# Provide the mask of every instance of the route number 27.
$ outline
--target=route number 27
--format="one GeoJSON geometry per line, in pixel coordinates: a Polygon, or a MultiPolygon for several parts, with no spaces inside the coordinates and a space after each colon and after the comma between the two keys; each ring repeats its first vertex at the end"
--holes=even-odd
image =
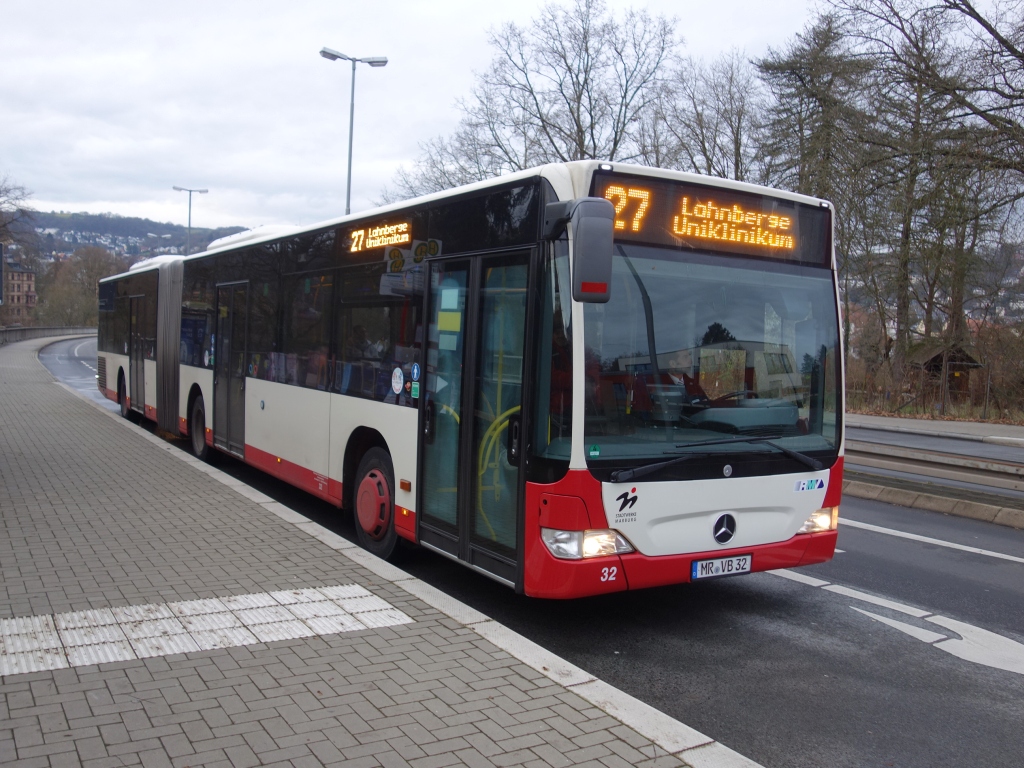
{"type": "Polygon", "coordinates": [[[351,237],[351,243],[350,252],[358,252],[362,250],[365,236],[365,230],[357,230],[352,232],[351,237]]]}
{"type": "Polygon", "coordinates": [[[615,214],[614,229],[619,230],[626,230],[628,215],[621,216],[632,201],[636,201],[636,207],[632,215],[632,220],[629,224],[630,231],[636,233],[641,231],[642,222],[650,203],[651,192],[647,190],[636,188],[627,188],[617,185],[612,185],[605,189],[605,198],[613,203],[615,207],[615,214]]]}
{"type": "Polygon", "coordinates": [[[600,581],[604,582],[611,581],[615,581],[617,577],[617,567],[613,566],[611,567],[604,567],[601,572],[600,581]]]}

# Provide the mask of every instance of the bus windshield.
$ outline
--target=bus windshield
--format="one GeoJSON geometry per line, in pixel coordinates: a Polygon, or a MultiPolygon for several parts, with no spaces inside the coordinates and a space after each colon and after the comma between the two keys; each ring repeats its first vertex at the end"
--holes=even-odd
{"type": "MultiPolygon", "coordinates": [[[[616,245],[610,302],[585,305],[585,451],[591,468],[627,467],[686,453],[686,446],[718,437],[760,437],[822,460],[826,466],[834,461],[840,441],[838,410],[838,317],[832,273],[826,268],[767,260],[629,244],[616,245]]],[[[743,452],[761,455],[772,450],[762,442],[723,441],[707,450],[717,457],[743,452]]],[[[807,470],[782,463],[771,472],[807,470]]]]}

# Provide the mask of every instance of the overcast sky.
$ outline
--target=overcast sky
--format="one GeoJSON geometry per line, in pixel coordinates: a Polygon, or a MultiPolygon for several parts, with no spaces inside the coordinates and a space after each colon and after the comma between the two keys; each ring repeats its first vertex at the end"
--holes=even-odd
{"type": "MultiPolygon", "coordinates": [[[[353,211],[369,208],[399,166],[417,158],[419,141],[450,132],[458,121],[455,100],[469,93],[475,72],[485,70],[491,58],[487,30],[507,21],[527,24],[545,0],[521,0],[517,3],[458,0],[310,0],[229,2],[181,0],[171,3],[35,0],[5,3],[0,30],[0,172],[33,192],[32,204],[40,210],[107,212],[185,224],[188,195],[170,190],[173,185],[211,190],[193,199],[193,226],[308,224],[344,213],[350,70],[348,62],[329,62],[317,54],[324,45],[357,57],[386,55],[390,63],[380,70],[358,65],[353,172],[353,211]]],[[[676,17],[687,53],[710,58],[734,46],[754,57],[784,43],[809,20],[810,0],[732,0],[728,3],[686,0],[648,0],[649,11],[676,17]]],[[[623,0],[608,0],[617,12],[631,5],[623,0]]]]}

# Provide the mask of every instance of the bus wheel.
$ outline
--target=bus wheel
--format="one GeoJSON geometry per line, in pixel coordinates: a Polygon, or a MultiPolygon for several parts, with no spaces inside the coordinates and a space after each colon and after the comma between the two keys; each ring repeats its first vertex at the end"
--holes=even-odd
{"type": "Polygon", "coordinates": [[[120,414],[123,418],[130,419],[131,413],[126,393],[125,381],[123,375],[119,375],[118,380],[118,386],[117,395],[120,414]]]}
{"type": "Polygon", "coordinates": [[[205,437],[206,428],[204,399],[200,394],[195,400],[192,407],[189,424],[189,434],[192,451],[197,458],[204,461],[208,460],[209,450],[205,437]]]}
{"type": "Polygon", "coordinates": [[[394,486],[392,462],[388,452],[376,447],[368,450],[361,460],[356,475],[356,482],[353,496],[355,525],[358,542],[363,548],[384,559],[389,559],[395,551],[397,543],[397,534],[394,527],[394,486]]]}

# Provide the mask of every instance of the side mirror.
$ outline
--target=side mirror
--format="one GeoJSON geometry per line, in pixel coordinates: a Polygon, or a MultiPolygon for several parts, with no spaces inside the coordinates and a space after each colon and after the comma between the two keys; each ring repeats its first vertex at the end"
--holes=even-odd
{"type": "Polygon", "coordinates": [[[571,226],[573,247],[572,262],[572,296],[574,300],[590,303],[606,303],[610,297],[615,209],[611,202],[602,198],[586,197],[571,201],[548,204],[545,211],[545,237],[551,239],[558,237],[567,225],[571,226]]]}

